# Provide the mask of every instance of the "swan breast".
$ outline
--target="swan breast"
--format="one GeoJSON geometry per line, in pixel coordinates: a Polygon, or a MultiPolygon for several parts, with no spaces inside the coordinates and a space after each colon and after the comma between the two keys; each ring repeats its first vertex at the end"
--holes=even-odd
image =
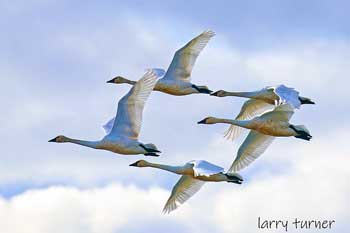
{"type": "Polygon", "coordinates": [[[105,137],[101,142],[100,146],[101,148],[99,149],[107,150],[115,153],[128,155],[129,154],[140,154],[145,153],[144,149],[139,146],[139,142],[125,138],[118,137],[118,138],[109,139],[105,137]]]}
{"type": "Polygon", "coordinates": [[[192,84],[190,83],[177,80],[166,80],[162,79],[158,81],[154,89],[154,90],[166,93],[173,95],[185,95],[197,92],[192,88],[192,84]]]}
{"type": "Polygon", "coordinates": [[[262,122],[259,123],[255,129],[257,131],[264,134],[274,136],[294,136],[295,134],[295,132],[291,129],[289,127],[289,123],[284,121],[274,121],[270,119],[269,120],[262,122]]]}

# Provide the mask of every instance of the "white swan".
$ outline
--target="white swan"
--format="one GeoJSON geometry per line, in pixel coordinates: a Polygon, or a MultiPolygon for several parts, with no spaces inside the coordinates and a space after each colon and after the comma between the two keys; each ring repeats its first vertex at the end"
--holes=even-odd
{"type": "Polygon", "coordinates": [[[187,163],[182,166],[172,166],[160,164],[152,163],[148,162],[144,160],[140,160],[132,164],[129,166],[142,167],[152,167],[164,170],[181,175],[182,175],[178,182],[175,185],[172,190],[172,192],[163,209],[163,213],[169,213],[177,208],[181,204],[182,204],[186,201],[198,191],[203,186],[205,182],[219,182],[223,181],[241,184],[243,180],[239,174],[235,173],[225,173],[223,168],[203,160],[194,160],[187,163]]]}
{"type": "Polygon", "coordinates": [[[249,129],[252,129],[238,150],[237,156],[228,172],[235,172],[247,166],[262,154],[272,142],[275,137],[283,137],[294,136],[294,137],[306,140],[310,140],[312,137],[304,125],[294,125],[289,123],[289,121],[294,112],[292,107],[288,104],[284,104],[278,106],[272,111],[263,114],[250,120],[236,120],[222,119],[211,117],[206,118],[199,122],[199,124],[210,124],[223,123],[232,124],[249,129]]]}
{"type": "MultiPolygon", "coordinates": [[[[311,99],[305,97],[299,96],[299,92],[292,88],[287,87],[284,85],[278,85],[264,88],[258,91],[246,92],[229,92],[222,90],[216,92],[211,94],[211,95],[219,97],[233,96],[237,96],[241,97],[250,98],[250,100],[247,100],[242,107],[240,113],[236,116],[235,120],[246,120],[251,119],[255,116],[262,114],[268,110],[272,110],[274,106],[286,103],[290,104],[294,108],[300,108],[300,104],[315,104],[311,99]]],[[[242,128],[232,125],[228,129],[225,133],[225,137],[234,140],[242,132],[242,128]]]]}
{"type": "Polygon", "coordinates": [[[96,141],[89,141],[73,139],[60,135],[49,141],[50,142],[64,143],[67,142],[73,143],[97,149],[101,149],[110,151],[121,154],[143,154],[147,156],[159,156],[156,152],[161,152],[152,144],[143,144],[138,141],[138,137],[140,132],[142,120],[142,115],[144,106],[157,81],[157,76],[152,70],[145,73],[143,77],[135,84],[125,96],[120,99],[118,106],[116,117],[109,121],[104,127],[107,134],[102,140],[96,141]]]}
{"type": "MultiPolygon", "coordinates": [[[[171,63],[166,72],[161,69],[155,69],[159,77],[163,76],[157,83],[154,90],[177,96],[200,93],[210,94],[212,91],[205,86],[198,86],[191,83],[191,73],[194,65],[198,56],[210,40],[215,34],[213,31],[205,31],[198,36],[193,39],[189,42],[183,47],[176,52],[171,63]]],[[[124,83],[134,85],[135,81],[129,80],[120,76],[118,76],[106,83],[113,83],[117,84],[124,83]]]]}

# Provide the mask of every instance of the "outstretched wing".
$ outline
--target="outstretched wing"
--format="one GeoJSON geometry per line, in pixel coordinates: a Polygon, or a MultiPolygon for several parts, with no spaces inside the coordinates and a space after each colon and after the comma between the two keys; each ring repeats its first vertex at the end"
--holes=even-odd
{"type": "Polygon", "coordinates": [[[198,36],[193,39],[189,42],[183,47],[176,52],[170,65],[165,75],[164,79],[175,79],[187,82],[189,83],[192,70],[196,60],[201,51],[202,51],[209,41],[215,34],[214,32],[209,30],[202,33],[198,36]]]}
{"type": "Polygon", "coordinates": [[[118,108],[117,112],[112,129],[109,135],[123,135],[132,138],[136,139],[140,132],[142,121],[142,115],[145,103],[153,89],[158,79],[154,71],[148,70],[144,75],[130,90],[118,103],[118,108]]]}
{"type": "Polygon", "coordinates": [[[280,121],[284,121],[289,122],[290,119],[294,113],[294,109],[290,104],[284,103],[286,104],[278,105],[278,106],[274,108],[274,110],[267,112],[260,116],[261,119],[267,120],[280,121]]]}
{"type": "Polygon", "coordinates": [[[274,88],[274,92],[279,96],[280,100],[280,104],[286,103],[290,104],[293,108],[300,108],[301,103],[299,99],[299,92],[297,91],[293,88],[286,87],[285,85],[280,85],[275,87],[274,88]]]}
{"type": "Polygon", "coordinates": [[[169,213],[177,208],[177,207],[185,202],[198,191],[203,186],[205,182],[200,180],[195,179],[189,176],[183,175],[175,185],[172,190],[172,192],[164,207],[163,212],[164,213],[169,213]]]}
{"type": "MultiPolygon", "coordinates": [[[[269,110],[273,109],[274,106],[262,100],[253,99],[249,99],[244,103],[239,114],[237,115],[235,119],[238,120],[249,120],[255,117],[256,116],[261,114],[269,110]]],[[[237,138],[244,129],[244,128],[233,125],[231,125],[224,134],[224,136],[228,139],[235,140],[233,139],[237,138]]]]}
{"type": "Polygon", "coordinates": [[[108,121],[105,125],[102,126],[106,134],[109,134],[111,131],[113,127],[115,121],[115,117],[112,118],[112,119],[108,121]]]}
{"type": "Polygon", "coordinates": [[[229,170],[228,173],[234,173],[244,168],[250,164],[262,154],[272,142],[274,138],[274,137],[267,135],[265,135],[253,130],[252,129],[240,147],[238,151],[237,156],[234,161],[229,170]]]}
{"type": "Polygon", "coordinates": [[[165,75],[166,71],[164,69],[158,68],[152,68],[153,72],[155,73],[158,78],[161,78],[165,75]]]}
{"type": "Polygon", "coordinates": [[[193,165],[194,174],[195,178],[197,176],[209,176],[220,173],[220,172],[224,172],[224,168],[223,168],[211,163],[204,160],[195,160],[188,162],[188,163],[193,165]]]}

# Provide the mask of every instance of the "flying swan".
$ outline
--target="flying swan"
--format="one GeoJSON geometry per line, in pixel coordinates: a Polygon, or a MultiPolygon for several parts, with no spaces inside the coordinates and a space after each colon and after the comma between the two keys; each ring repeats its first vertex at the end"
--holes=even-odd
{"type": "Polygon", "coordinates": [[[264,153],[275,137],[287,137],[292,136],[309,141],[312,137],[306,127],[302,125],[295,125],[288,123],[294,112],[292,107],[288,104],[278,105],[273,111],[272,110],[250,120],[233,120],[208,117],[197,123],[200,124],[210,124],[223,123],[236,125],[244,128],[251,129],[250,132],[240,147],[236,157],[229,171],[230,173],[238,171],[247,166],[264,153]]]}
{"type": "Polygon", "coordinates": [[[164,170],[181,175],[181,177],[175,185],[172,190],[171,194],[166,203],[163,210],[163,213],[169,213],[177,208],[181,204],[185,202],[198,191],[203,186],[205,182],[219,182],[223,181],[241,184],[243,180],[239,174],[235,173],[225,173],[223,168],[203,160],[195,160],[188,162],[182,166],[174,166],[152,163],[148,162],[144,160],[140,160],[132,164],[129,166],[142,167],[152,167],[164,170]]]}
{"type": "MultiPolygon", "coordinates": [[[[198,56],[210,40],[215,34],[213,31],[207,30],[209,31],[205,31],[198,36],[193,39],[189,42],[183,47],[176,52],[171,63],[166,72],[162,69],[158,68],[154,69],[158,76],[163,78],[158,80],[157,84],[155,86],[154,90],[177,96],[193,94],[199,93],[210,94],[212,91],[205,86],[199,86],[191,83],[191,73],[194,65],[198,56]]],[[[137,82],[132,81],[120,76],[118,76],[107,82],[108,83],[113,83],[118,84],[125,83],[133,85],[137,82]]]]}
{"type": "MultiPolygon", "coordinates": [[[[213,96],[222,97],[231,96],[235,96],[249,98],[243,105],[239,113],[235,119],[238,120],[248,120],[258,115],[260,115],[268,110],[272,110],[274,106],[286,103],[290,104],[294,108],[300,108],[300,105],[305,104],[316,104],[310,99],[305,97],[299,96],[299,92],[292,88],[287,87],[284,85],[280,85],[274,86],[267,87],[257,91],[247,92],[230,92],[222,90],[217,91],[211,94],[213,96]]],[[[238,137],[242,130],[242,128],[232,125],[224,133],[226,138],[233,140],[238,137]]]]}
{"type": "Polygon", "coordinates": [[[138,137],[140,132],[142,120],[142,115],[145,104],[156,83],[158,78],[153,70],[149,70],[144,75],[130,90],[125,96],[120,99],[118,106],[116,117],[110,120],[107,124],[102,127],[106,130],[106,135],[102,140],[96,141],[88,141],[69,138],[61,135],[54,138],[49,141],[50,142],[62,143],[69,142],[96,149],[108,150],[115,153],[128,155],[135,154],[143,154],[147,156],[159,156],[156,152],[160,152],[154,144],[144,144],[138,141],[138,137]]]}

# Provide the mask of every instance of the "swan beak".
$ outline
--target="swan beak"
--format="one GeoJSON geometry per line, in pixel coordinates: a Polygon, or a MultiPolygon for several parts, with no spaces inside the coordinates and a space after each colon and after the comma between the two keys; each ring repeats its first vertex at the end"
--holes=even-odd
{"type": "Polygon", "coordinates": [[[106,82],[107,83],[114,83],[115,78],[112,79],[106,82]]]}
{"type": "Polygon", "coordinates": [[[215,92],[210,94],[212,96],[218,96],[218,91],[215,92]]]}
{"type": "Polygon", "coordinates": [[[204,119],[198,122],[196,123],[199,124],[206,124],[206,119],[204,119]]]}
{"type": "Polygon", "coordinates": [[[56,142],[57,137],[54,138],[48,141],[49,142],[56,142]]]}
{"type": "Polygon", "coordinates": [[[132,166],[137,167],[137,162],[133,163],[128,166],[132,166]]]}

